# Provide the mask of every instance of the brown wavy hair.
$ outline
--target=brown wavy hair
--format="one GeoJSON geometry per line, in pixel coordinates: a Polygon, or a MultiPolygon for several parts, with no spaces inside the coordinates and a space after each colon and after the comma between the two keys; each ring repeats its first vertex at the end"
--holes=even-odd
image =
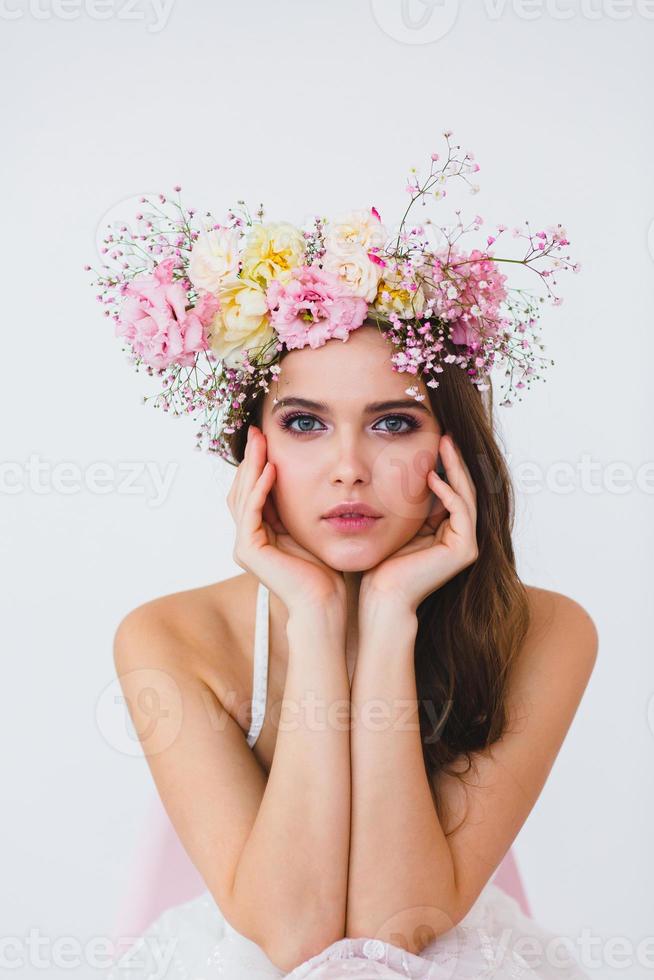
{"type": "MultiPolygon", "coordinates": [[[[428,596],[417,608],[418,628],[415,644],[415,671],[423,758],[434,801],[438,808],[433,781],[440,771],[461,779],[472,769],[471,753],[489,747],[502,736],[508,725],[506,694],[509,674],[529,625],[529,602],[526,590],[517,573],[512,538],[515,509],[514,490],[495,430],[492,403],[492,385],[484,392],[479,391],[460,366],[444,363],[437,388],[427,387],[430,404],[442,431],[452,435],[471,473],[477,495],[477,560],[428,596]],[[457,765],[465,759],[468,767],[461,771],[457,765]],[[457,769],[450,768],[456,758],[457,769]]],[[[243,459],[249,424],[261,425],[263,399],[261,387],[251,392],[243,404],[248,422],[229,437],[230,452],[237,464],[243,459]]],[[[288,352],[285,348],[280,355],[281,361],[288,352]]]]}

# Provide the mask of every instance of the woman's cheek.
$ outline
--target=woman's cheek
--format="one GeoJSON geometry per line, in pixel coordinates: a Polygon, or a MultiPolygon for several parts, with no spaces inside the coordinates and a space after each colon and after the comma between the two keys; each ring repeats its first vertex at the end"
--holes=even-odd
{"type": "Polygon", "coordinates": [[[427,473],[433,466],[436,456],[433,435],[412,440],[412,446],[404,448],[391,444],[382,450],[375,461],[374,474],[374,483],[380,508],[387,514],[396,518],[411,521],[423,519],[429,509],[431,492],[427,484],[427,473]]]}
{"type": "Polygon", "coordinates": [[[291,526],[297,526],[310,517],[310,510],[307,506],[307,502],[314,498],[315,494],[304,477],[301,469],[291,464],[288,459],[278,457],[277,461],[273,460],[276,467],[276,477],[271,490],[273,499],[281,520],[289,530],[291,526]]]}

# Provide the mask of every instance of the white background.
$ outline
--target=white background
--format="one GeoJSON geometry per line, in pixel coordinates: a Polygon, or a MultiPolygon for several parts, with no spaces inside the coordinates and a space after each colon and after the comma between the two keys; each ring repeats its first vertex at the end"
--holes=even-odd
{"type": "MultiPolygon", "coordinates": [[[[542,468],[535,492],[518,491],[517,552],[524,581],[573,596],[592,614],[600,634],[600,658],[547,785],[513,846],[534,915],[561,934],[597,936],[595,977],[643,978],[651,972],[635,944],[654,933],[651,909],[653,775],[652,562],[651,324],[654,272],[650,227],[654,212],[652,122],[654,11],[644,2],[422,4],[379,2],[245,0],[240,5],[176,1],[167,11],[110,0],[105,6],[5,0],[0,17],[4,131],[2,449],[3,654],[2,719],[2,934],[22,938],[35,926],[47,937],[109,935],[130,883],[131,863],[153,786],[143,757],[123,751],[125,718],[96,707],[113,680],[112,639],[117,623],[130,609],[152,597],[226,578],[241,571],[231,560],[233,525],[224,498],[235,471],[193,448],[196,424],[139,404],[154,389],[127,364],[97,301],[84,262],[97,266],[96,232],[107,210],[125,199],[182,185],[184,203],[221,214],[243,196],[254,209],[263,200],[270,220],[296,220],[375,204],[389,225],[401,216],[409,167],[425,167],[448,127],[480,163],[480,194],[460,197],[467,216],[480,212],[489,223],[564,223],[583,273],[558,278],[565,304],[544,314],[544,337],[556,364],[514,409],[497,409],[514,476],[526,460],[542,468]],[[130,493],[122,484],[129,463],[155,466],[172,480],[162,501],[144,471],[130,493]],[[101,460],[116,474],[104,494],[83,486],[90,465],[101,460]],[[78,468],[79,480],[58,480],[55,466],[65,461],[78,468]],[[589,481],[581,476],[584,457],[595,466],[589,481]],[[627,477],[610,470],[625,463],[627,477]]],[[[93,971],[50,968],[48,977],[91,976],[93,971]]],[[[28,965],[12,975],[44,976],[28,965]]]]}

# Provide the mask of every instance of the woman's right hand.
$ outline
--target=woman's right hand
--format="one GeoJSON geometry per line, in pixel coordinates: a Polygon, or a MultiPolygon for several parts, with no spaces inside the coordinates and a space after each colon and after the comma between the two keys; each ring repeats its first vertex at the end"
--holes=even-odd
{"type": "Polygon", "coordinates": [[[250,425],[245,453],[227,497],[227,502],[237,527],[233,558],[239,566],[251,572],[284,602],[289,614],[309,608],[319,610],[333,607],[345,617],[346,609],[346,590],[343,575],[326,564],[295,541],[282,524],[273,501],[269,494],[276,478],[276,467],[267,457],[267,438],[256,426],[250,425]]]}

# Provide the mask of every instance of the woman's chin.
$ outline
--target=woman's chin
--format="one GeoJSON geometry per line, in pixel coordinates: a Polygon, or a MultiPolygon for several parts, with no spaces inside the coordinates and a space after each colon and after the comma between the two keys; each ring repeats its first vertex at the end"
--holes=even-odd
{"type": "Polygon", "coordinates": [[[343,542],[322,548],[318,557],[337,572],[365,572],[377,565],[385,556],[377,546],[373,548],[368,544],[353,542],[343,542]]]}

